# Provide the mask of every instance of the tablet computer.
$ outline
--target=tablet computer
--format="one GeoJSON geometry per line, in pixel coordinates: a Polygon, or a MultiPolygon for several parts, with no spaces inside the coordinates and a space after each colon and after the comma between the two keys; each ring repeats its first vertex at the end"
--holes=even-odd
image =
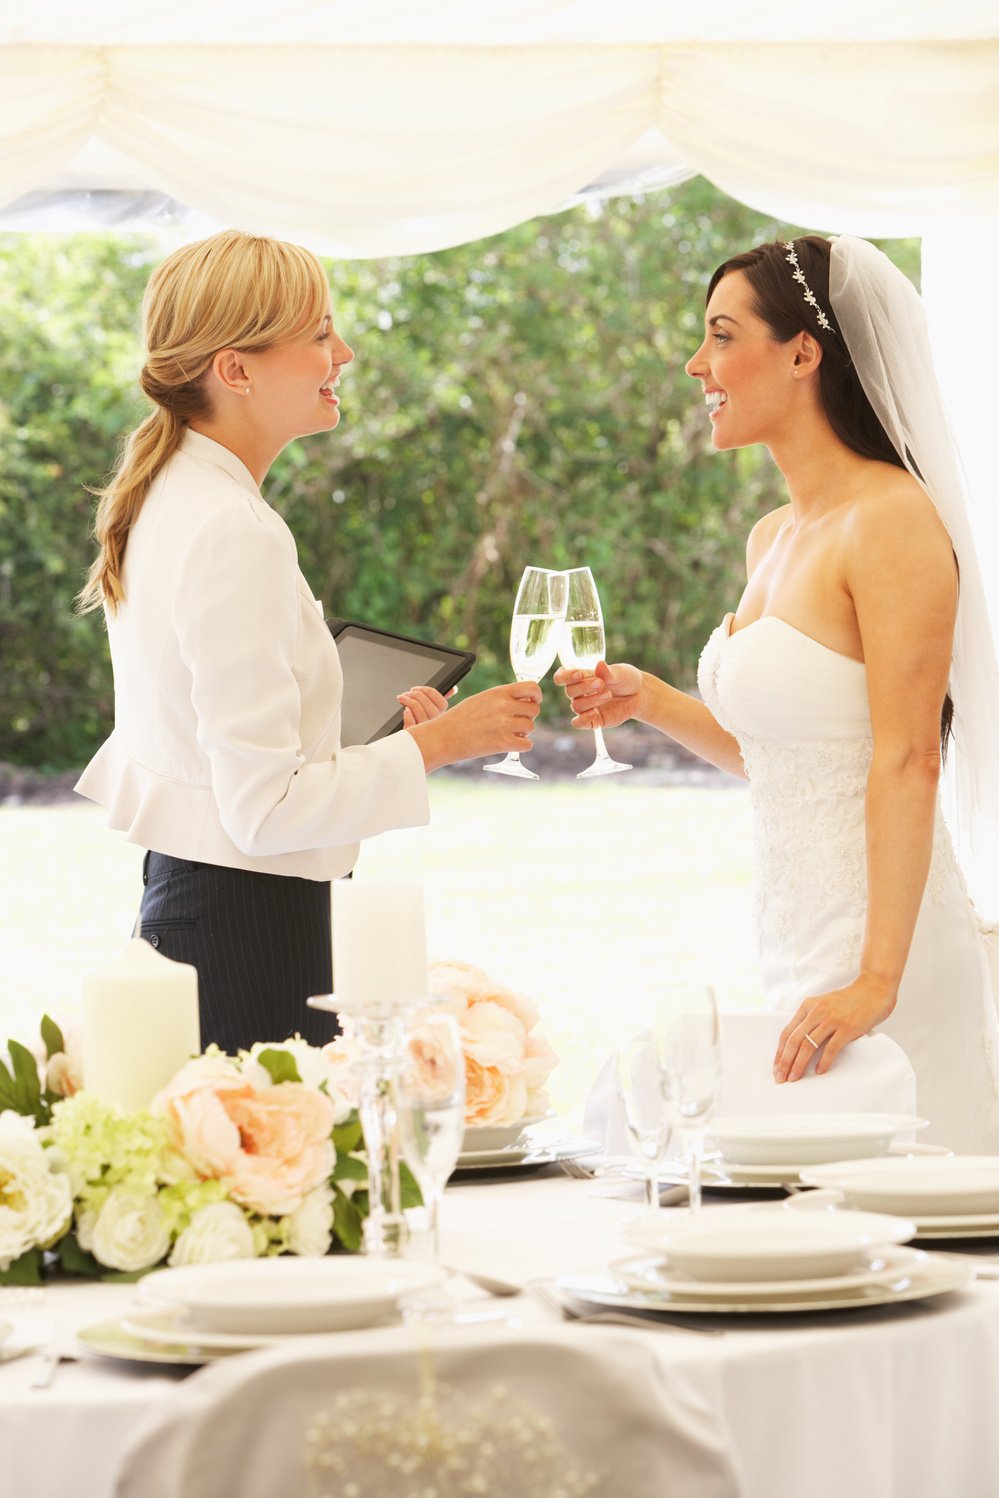
{"type": "Polygon", "coordinates": [[[326,621],[336,644],[345,681],[341,717],[341,743],[345,746],[368,743],[403,728],[403,709],[395,697],[416,685],[428,685],[445,694],[469,671],[476,659],[475,654],[381,629],[354,620],[330,619],[326,621]]]}

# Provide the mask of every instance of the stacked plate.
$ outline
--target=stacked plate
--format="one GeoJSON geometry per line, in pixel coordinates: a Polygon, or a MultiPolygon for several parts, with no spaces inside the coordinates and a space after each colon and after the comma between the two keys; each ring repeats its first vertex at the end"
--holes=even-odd
{"type": "Polygon", "coordinates": [[[462,1149],[455,1168],[460,1172],[493,1172],[504,1170],[530,1171],[559,1160],[576,1158],[599,1152],[601,1147],[596,1141],[560,1139],[531,1134],[532,1127],[553,1115],[549,1114],[526,1118],[508,1126],[472,1126],[465,1129],[462,1149]]]}
{"type": "Polygon", "coordinates": [[[154,1271],[139,1283],[136,1307],[121,1319],[85,1329],[78,1337],[87,1348],[107,1355],[156,1362],[193,1363],[310,1334],[351,1330],[395,1320],[402,1298],[439,1283],[444,1274],[435,1267],[405,1260],[379,1260],[362,1256],[315,1258],[286,1257],[225,1262],[154,1271]]]}
{"type": "MultiPolygon", "coordinates": [[[[999,1156],[946,1156],[870,1159],[854,1159],[804,1167],[800,1179],[807,1185],[830,1188],[840,1194],[847,1207],[899,1214],[913,1221],[920,1240],[989,1237],[999,1237],[999,1156]]],[[[807,1195],[798,1199],[802,1208],[808,1205],[807,1195]]]]}
{"type": "Polygon", "coordinates": [[[946,1293],[963,1287],[974,1277],[971,1267],[900,1245],[913,1234],[913,1224],[895,1216],[842,1210],[834,1213],[799,1213],[759,1208],[686,1215],[668,1226],[640,1229],[648,1247],[646,1253],[613,1263],[607,1276],[562,1276],[556,1284],[570,1298],[606,1306],[636,1308],[649,1313],[784,1313],[858,1309],[946,1293]],[[659,1244],[649,1251],[647,1233],[656,1232],[659,1244]]]}
{"type": "Polygon", "coordinates": [[[817,1114],[769,1114],[723,1117],[713,1122],[709,1134],[721,1153],[713,1168],[733,1183],[741,1185],[781,1185],[798,1183],[803,1168],[831,1161],[884,1156],[898,1137],[926,1127],[928,1121],[910,1116],[882,1113],[817,1114]]]}

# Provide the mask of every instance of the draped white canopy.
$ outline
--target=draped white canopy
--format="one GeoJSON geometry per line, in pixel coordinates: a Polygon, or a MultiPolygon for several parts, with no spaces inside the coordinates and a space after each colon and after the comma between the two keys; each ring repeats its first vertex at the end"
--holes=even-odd
{"type": "MultiPolygon", "coordinates": [[[[587,188],[671,183],[699,171],[741,200],[785,220],[870,235],[921,234],[958,214],[999,214],[999,8],[979,0],[844,0],[822,7],[799,0],[720,0],[698,7],[661,0],[423,0],[290,0],[279,8],[270,0],[92,0],[88,6],[43,0],[14,21],[0,22],[0,210],[29,195],[69,189],[125,189],[172,198],[209,219],[277,232],[341,257],[426,251],[488,235],[553,208],[587,188]]],[[[36,195],[18,211],[38,210],[36,195]]]]}

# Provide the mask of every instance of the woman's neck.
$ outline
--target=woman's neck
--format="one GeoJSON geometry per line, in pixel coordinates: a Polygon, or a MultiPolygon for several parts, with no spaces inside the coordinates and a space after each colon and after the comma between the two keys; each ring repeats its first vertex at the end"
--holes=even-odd
{"type": "Polygon", "coordinates": [[[815,518],[835,508],[857,491],[870,461],[854,451],[838,438],[823,418],[807,423],[796,422],[794,429],[769,445],[770,452],[785,481],[796,521],[815,518]]]}
{"type": "Polygon", "coordinates": [[[278,442],[272,435],[261,432],[258,426],[248,420],[224,419],[209,416],[192,418],[188,424],[190,429],[218,443],[234,454],[245,466],[261,489],[268,471],[285,444],[278,442]]]}

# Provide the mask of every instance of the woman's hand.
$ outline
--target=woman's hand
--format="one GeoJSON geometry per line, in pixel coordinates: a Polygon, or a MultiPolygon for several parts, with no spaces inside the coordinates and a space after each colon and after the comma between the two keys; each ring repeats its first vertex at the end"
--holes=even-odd
{"type": "Polygon", "coordinates": [[[538,683],[528,681],[499,686],[470,696],[443,716],[415,724],[407,729],[418,742],[428,772],[457,761],[510,751],[528,752],[532,747],[530,735],[540,708],[542,693],[538,683]]]}
{"type": "Polygon", "coordinates": [[[458,689],[453,687],[446,697],[434,688],[427,686],[417,686],[404,693],[398,695],[397,699],[403,706],[403,728],[410,728],[416,724],[430,721],[438,717],[447,710],[448,700],[458,689]]]}
{"type": "Polygon", "coordinates": [[[583,729],[610,728],[641,715],[644,678],[639,668],[623,663],[610,666],[601,661],[592,672],[578,667],[562,667],[553,677],[555,684],[563,686],[575,714],[571,726],[583,729]]]}
{"type": "Polygon", "coordinates": [[[774,1078],[777,1082],[796,1081],[804,1074],[813,1057],[817,1057],[815,1069],[817,1075],[828,1071],[837,1055],[850,1043],[866,1033],[889,1016],[896,1004],[897,989],[880,975],[862,973],[853,983],[823,995],[804,1000],[782,1032],[778,1044],[774,1062],[774,1078]]]}

